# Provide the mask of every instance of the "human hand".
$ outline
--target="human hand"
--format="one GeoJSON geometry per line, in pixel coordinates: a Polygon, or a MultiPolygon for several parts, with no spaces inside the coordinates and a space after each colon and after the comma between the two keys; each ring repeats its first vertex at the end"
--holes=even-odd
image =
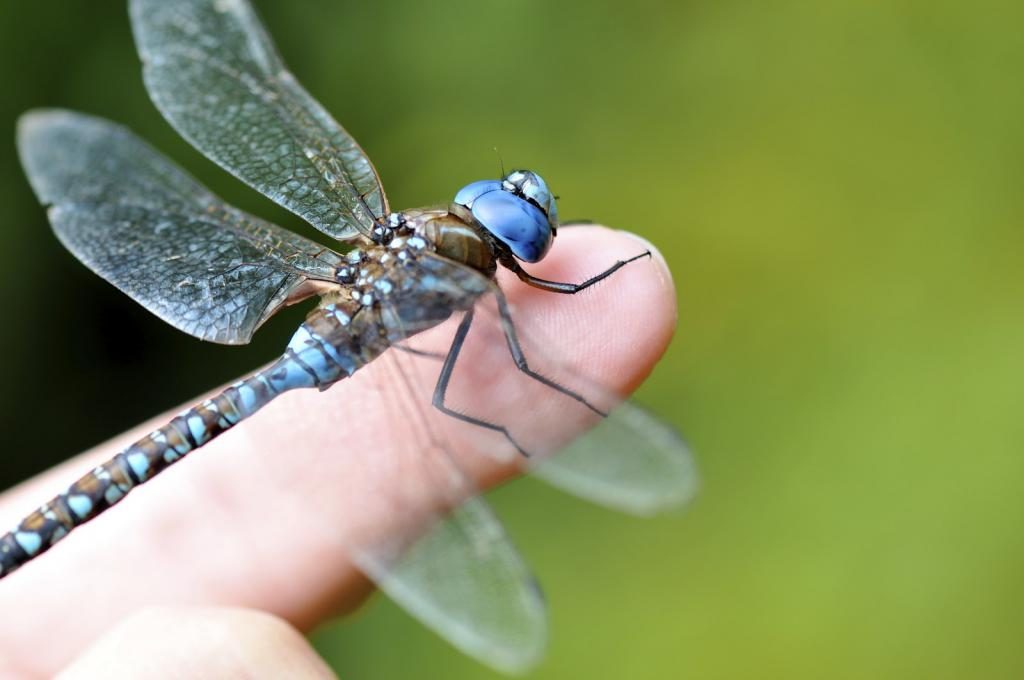
{"type": "MultiPolygon", "coordinates": [[[[370,431],[383,432],[414,454],[418,447],[412,431],[383,411],[353,412],[353,406],[368,402],[366,391],[392,378],[376,362],[325,392],[297,391],[283,395],[254,416],[188,456],[189,461],[169,469],[98,520],[75,531],[56,548],[0,583],[0,611],[9,613],[0,622],[0,677],[49,676],[78,658],[77,677],[90,677],[84,669],[126,668],[127,677],[139,677],[125,656],[147,626],[153,626],[153,643],[147,650],[153,672],[204,656],[203,635],[183,634],[183,629],[228,631],[237,626],[235,659],[242,669],[257,660],[272,678],[278,662],[305,664],[309,677],[323,677],[311,649],[287,627],[305,631],[328,618],[354,610],[372,587],[337,544],[354,531],[395,531],[378,502],[383,488],[410,481],[402,473],[411,457],[383,466],[362,443],[370,431]]],[[[520,319],[528,319],[583,360],[593,378],[621,394],[629,394],[646,377],[667,346],[675,326],[675,292],[663,260],[657,255],[622,269],[605,282],[577,296],[561,296],[531,289],[504,273],[499,278],[520,319]]],[[[647,245],[623,233],[591,226],[562,229],[552,253],[530,271],[540,277],[565,281],[585,280],[616,260],[642,251],[647,245]]],[[[170,419],[166,414],[0,496],[0,518],[7,526],[87,470],[170,419]]],[[[515,468],[481,455],[468,472],[481,489],[516,473],[515,468]]],[[[451,326],[427,332],[440,340],[451,326]]]]}

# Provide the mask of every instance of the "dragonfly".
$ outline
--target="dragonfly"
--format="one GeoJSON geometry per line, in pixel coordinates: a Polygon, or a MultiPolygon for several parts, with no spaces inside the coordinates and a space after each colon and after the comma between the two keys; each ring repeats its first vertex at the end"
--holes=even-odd
{"type": "MultiPolygon", "coordinates": [[[[291,390],[329,388],[385,355],[439,364],[430,400],[437,413],[498,438],[544,480],[586,499],[642,515],[687,501],[696,490],[697,476],[690,449],[673,429],[644,410],[580,378],[588,393],[566,384],[577,375],[567,367],[556,380],[534,369],[496,272],[505,268],[526,285],[555,294],[576,294],[651,254],[633,253],[581,283],[544,280],[523,267],[546,257],[559,230],[556,198],[541,175],[524,169],[468,184],[444,205],[392,212],[372,162],[357,143],[289,72],[247,0],[130,0],[130,16],[148,94],[167,121],[205,157],[304,220],[338,245],[329,247],[230,206],[125,127],[84,113],[54,109],[27,112],[18,123],[18,149],[28,178],[62,244],[85,265],[172,326],[202,340],[231,345],[249,343],[257,329],[282,308],[314,297],[318,301],[278,359],[185,411],[87,473],[0,537],[0,578],[6,577],[121,501],[131,491],[291,390]],[[542,455],[498,419],[450,406],[451,380],[475,319],[497,329],[516,367],[531,384],[557,392],[598,425],[592,433],[542,455]],[[459,321],[446,352],[416,350],[408,341],[451,318],[459,321]]],[[[545,603],[529,570],[489,507],[478,496],[444,441],[428,424],[417,425],[425,448],[440,448],[431,485],[448,486],[437,517],[396,541],[353,541],[354,560],[384,592],[461,650],[503,671],[521,670],[537,662],[546,636],[545,603]]]]}

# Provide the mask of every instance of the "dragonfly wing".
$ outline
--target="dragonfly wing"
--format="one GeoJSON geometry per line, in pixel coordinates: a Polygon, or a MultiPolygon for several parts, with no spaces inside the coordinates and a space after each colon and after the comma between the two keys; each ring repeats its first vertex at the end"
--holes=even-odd
{"type": "Polygon", "coordinates": [[[19,120],[17,140],[22,163],[38,198],[47,207],[50,221],[59,239],[83,263],[168,323],[200,339],[227,344],[243,344],[309,278],[329,277],[338,255],[311,241],[228,206],[165,157],[123,127],[98,118],[63,110],[40,110],[27,113],[19,120]]]}
{"type": "MultiPolygon", "coordinates": [[[[535,662],[544,649],[547,630],[544,601],[524,563],[487,507],[477,499],[460,506],[464,498],[472,498],[473,479],[491,480],[496,458],[502,469],[527,466],[548,482],[584,498],[627,512],[645,514],[686,501],[694,492],[697,476],[688,448],[671,428],[585,375],[586,359],[556,356],[559,343],[539,341],[536,330],[517,324],[521,343],[532,365],[559,384],[573,388],[610,415],[603,418],[551,388],[515,370],[491,294],[476,304],[477,313],[446,394],[446,404],[457,412],[504,425],[532,456],[525,462],[506,439],[491,431],[467,425],[422,405],[429,403],[446,348],[419,336],[404,344],[405,350],[380,359],[402,367],[400,376],[410,387],[410,405],[388,404],[387,413],[400,414],[403,424],[412,412],[427,422],[415,439],[426,443],[414,452],[387,449],[391,442],[372,443],[376,457],[404,461],[388,477],[404,479],[409,486],[388,498],[385,512],[422,518],[425,508],[459,507],[447,520],[435,517],[424,535],[407,528],[423,524],[403,522],[388,544],[374,535],[356,549],[357,563],[397,602],[464,651],[499,669],[522,672],[535,662]]],[[[447,299],[459,299],[458,287],[469,301],[494,288],[486,277],[445,259],[422,253],[413,269],[417,281],[428,281],[447,299]]],[[[429,308],[429,295],[416,296],[429,308]]],[[[398,306],[394,316],[409,318],[398,306]]]]}
{"type": "Polygon", "coordinates": [[[555,455],[531,467],[533,475],[562,490],[587,500],[622,512],[645,516],[685,504],[695,495],[699,485],[697,469],[688,446],[675,430],[634,403],[627,401],[621,403],[591,430],[579,437],[555,455]]]}
{"type": "Polygon", "coordinates": [[[502,671],[520,672],[534,665],[541,657],[547,641],[547,619],[546,602],[534,577],[488,505],[480,499],[470,499],[445,518],[436,520],[429,530],[408,549],[400,560],[385,559],[379,550],[357,552],[357,564],[389,597],[462,651],[502,671]]]}
{"type": "MultiPolygon", "coordinates": [[[[576,393],[608,415],[602,418],[546,386],[521,374],[514,380],[503,380],[498,389],[493,382],[465,395],[455,409],[506,425],[514,413],[513,434],[531,455],[529,467],[533,475],[563,490],[612,509],[638,515],[648,515],[684,504],[693,498],[699,486],[699,477],[692,453],[683,438],[670,425],[585,374],[588,367],[571,345],[544,336],[537,324],[514,323],[519,343],[532,368],[553,382],[576,393]],[[560,432],[572,433],[571,437],[556,436],[560,432]]],[[[510,362],[498,309],[489,296],[478,304],[478,320],[473,326],[468,354],[475,355],[470,364],[481,366],[499,366],[510,362]]],[[[509,308],[515,323],[519,310],[509,308]]],[[[483,450],[500,450],[484,445],[483,450]]],[[[457,399],[457,388],[451,394],[457,399]]]]}
{"type": "Polygon", "coordinates": [[[335,239],[348,239],[361,233],[368,236],[375,221],[387,213],[386,200],[374,167],[354,139],[303,89],[284,65],[263,26],[247,0],[132,0],[130,7],[134,35],[143,64],[145,85],[157,107],[174,128],[196,148],[229,172],[335,239]]]}
{"type": "MultiPolygon", "coordinates": [[[[486,461],[475,448],[449,432],[451,418],[428,406],[439,366],[408,352],[388,351],[355,380],[376,379],[375,403],[361,406],[369,413],[379,407],[394,425],[385,431],[366,432],[356,423],[345,429],[349,436],[358,427],[361,446],[372,453],[379,478],[389,480],[370,503],[380,503],[380,508],[366,508],[373,522],[365,529],[350,532],[348,548],[357,565],[402,607],[462,651],[491,666],[506,671],[522,671],[533,665],[544,651],[547,635],[546,603],[531,572],[491,509],[476,495],[481,480],[479,464],[486,461]]],[[[393,258],[390,272],[382,277],[394,283],[393,294],[379,299],[381,320],[399,339],[456,311],[471,306],[479,295],[489,291],[489,280],[475,271],[448,260],[422,253],[415,263],[393,258]]]]}

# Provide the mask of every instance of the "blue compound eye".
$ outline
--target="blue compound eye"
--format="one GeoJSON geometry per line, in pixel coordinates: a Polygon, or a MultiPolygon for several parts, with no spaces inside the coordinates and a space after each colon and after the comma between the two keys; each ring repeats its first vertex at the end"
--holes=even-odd
{"type": "Polygon", "coordinates": [[[456,195],[454,199],[454,203],[459,204],[471,209],[475,200],[485,193],[502,190],[502,182],[499,180],[480,180],[472,183],[461,189],[456,195]]]}
{"type": "Polygon", "coordinates": [[[537,262],[546,255],[551,246],[557,224],[557,215],[554,199],[543,180],[537,174],[527,171],[514,171],[501,180],[484,180],[469,184],[456,194],[454,202],[469,208],[477,222],[508,248],[516,258],[525,262],[537,262]]]}
{"type": "MultiPolygon", "coordinates": [[[[475,219],[497,239],[507,247],[517,259],[531,263],[540,260],[549,250],[552,240],[551,226],[543,212],[531,203],[507,191],[502,190],[498,181],[499,187],[474,196],[469,207],[475,219]]],[[[475,185],[471,185],[459,193],[460,197],[464,191],[475,185]]]]}

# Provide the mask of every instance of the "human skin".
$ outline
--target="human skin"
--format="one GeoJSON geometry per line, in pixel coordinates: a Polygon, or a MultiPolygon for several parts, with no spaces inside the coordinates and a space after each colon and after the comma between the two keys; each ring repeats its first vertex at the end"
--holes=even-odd
{"type": "MultiPolygon", "coordinates": [[[[217,655],[218,677],[231,676],[231,662],[248,677],[280,677],[267,654],[306,670],[293,677],[331,677],[297,631],[307,631],[323,621],[355,610],[373,588],[338,544],[341,537],[401,531],[395,520],[380,502],[392,485],[431,484],[418,478],[413,456],[378,461],[362,442],[382,430],[403,451],[416,452],[419,432],[383,409],[353,410],[395,376],[377,361],[323,393],[308,389],[288,393],[138,489],[115,508],[70,535],[56,547],[0,583],[0,679],[49,677],[66,667],[69,677],[94,677],[88,669],[141,669],[130,657],[161,660],[124,677],[190,677],[205,653],[217,655]],[[208,641],[218,635],[166,635],[183,629],[233,631],[234,654],[222,655],[208,641]]],[[[645,379],[667,347],[676,326],[676,300],[670,273],[660,255],[652,249],[652,256],[630,264],[605,281],[572,297],[531,289],[503,270],[498,279],[521,318],[565,346],[590,378],[620,394],[629,394],[645,379]]],[[[583,281],[619,260],[651,247],[633,235],[596,226],[561,228],[551,253],[528,271],[553,281],[583,281]]],[[[0,495],[0,527],[5,528],[89,469],[168,420],[174,413],[163,415],[0,495]]],[[[519,473],[519,466],[481,455],[465,466],[476,487],[487,488],[519,473]]],[[[425,345],[442,348],[454,329],[450,322],[423,335],[425,345]]],[[[456,449],[474,435],[463,427],[450,430],[456,449]]],[[[514,370],[510,363],[485,381],[492,389],[514,370]]],[[[565,398],[548,389],[542,397],[556,410],[565,398]]],[[[483,370],[469,356],[459,363],[470,375],[483,370]]],[[[421,513],[437,511],[424,503],[421,513]]]]}

